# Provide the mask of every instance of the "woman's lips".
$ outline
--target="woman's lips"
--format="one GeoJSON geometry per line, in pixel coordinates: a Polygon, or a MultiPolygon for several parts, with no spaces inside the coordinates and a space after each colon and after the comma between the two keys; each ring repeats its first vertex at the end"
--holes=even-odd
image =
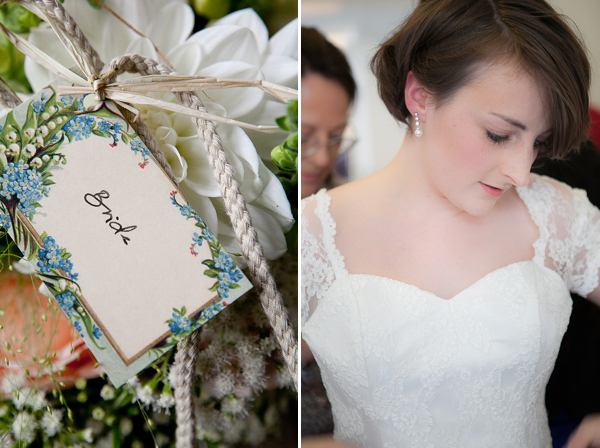
{"type": "Polygon", "coordinates": [[[489,185],[482,182],[480,182],[481,185],[485,192],[491,196],[496,197],[498,197],[502,195],[504,191],[503,189],[497,188],[489,185]]]}
{"type": "Polygon", "coordinates": [[[302,181],[311,182],[315,182],[319,180],[320,178],[320,173],[312,173],[302,172],[301,170],[301,177],[302,181]]]}

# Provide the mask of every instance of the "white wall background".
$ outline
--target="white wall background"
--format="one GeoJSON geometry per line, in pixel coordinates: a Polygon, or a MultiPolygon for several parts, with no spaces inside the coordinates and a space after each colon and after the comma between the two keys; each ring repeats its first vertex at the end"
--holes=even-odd
{"type": "MultiPolygon", "coordinates": [[[[302,0],[301,19],[303,26],[313,26],[317,28],[346,53],[358,85],[358,97],[355,104],[351,121],[359,140],[349,156],[349,175],[352,180],[372,173],[382,168],[393,158],[400,146],[405,133],[404,129],[390,116],[377,94],[376,82],[368,66],[369,62],[379,43],[401,23],[404,18],[417,5],[417,0],[302,0]]],[[[559,11],[570,17],[578,27],[588,48],[593,72],[591,98],[593,104],[600,108],[600,0],[548,0],[559,11]]]]}

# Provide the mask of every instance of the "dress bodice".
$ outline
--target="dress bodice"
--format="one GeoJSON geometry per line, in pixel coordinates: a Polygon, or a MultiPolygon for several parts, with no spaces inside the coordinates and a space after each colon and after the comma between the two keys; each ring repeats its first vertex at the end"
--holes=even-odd
{"type": "Polygon", "coordinates": [[[585,296],[597,288],[600,263],[600,213],[587,200],[585,193],[546,178],[533,175],[531,185],[517,189],[540,231],[533,260],[514,263],[491,272],[449,300],[399,281],[372,275],[349,274],[345,267],[343,257],[335,245],[336,225],[328,211],[329,197],[324,190],[303,202],[302,285],[303,336],[319,363],[334,415],[336,437],[364,447],[550,447],[551,443],[544,403],[544,391],[568,322],[571,305],[569,289],[585,296]]]}

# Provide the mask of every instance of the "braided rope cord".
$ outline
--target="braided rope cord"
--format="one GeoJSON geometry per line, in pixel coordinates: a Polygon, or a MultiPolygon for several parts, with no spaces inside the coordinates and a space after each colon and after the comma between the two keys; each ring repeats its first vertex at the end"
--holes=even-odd
{"type": "Polygon", "coordinates": [[[22,102],[19,97],[9,90],[5,90],[0,82],[0,103],[4,105],[8,108],[13,108],[17,106],[22,102]]]}
{"type": "MultiPolygon", "coordinates": [[[[297,391],[297,344],[293,329],[288,325],[289,317],[260,244],[238,184],[234,177],[232,168],[228,161],[213,122],[195,117],[193,120],[198,128],[198,135],[205,143],[215,176],[219,184],[226,208],[244,256],[248,259],[251,274],[259,288],[261,302],[283,352],[284,359],[294,381],[294,385],[297,391]]],[[[138,72],[144,75],[174,73],[171,69],[150,59],[135,55],[128,55],[115,59],[106,67],[73,19],[57,0],[22,0],[36,5],[56,21],[64,32],[70,36],[83,53],[84,58],[96,76],[104,69],[103,79],[109,82],[124,71],[138,72]]],[[[198,330],[179,343],[175,359],[176,379],[175,392],[177,419],[176,443],[178,448],[192,448],[195,443],[194,393],[195,367],[200,339],[198,330]]],[[[167,175],[173,180],[173,174],[165,158],[147,128],[141,121],[133,120],[130,113],[126,111],[126,116],[167,175]]],[[[177,93],[180,101],[190,107],[206,112],[200,100],[194,93],[177,93]]],[[[14,107],[14,100],[0,96],[0,100],[10,107],[14,107]]]]}
{"type": "MultiPolygon", "coordinates": [[[[260,244],[238,184],[234,177],[233,169],[228,162],[219,137],[212,122],[198,118],[192,118],[198,128],[198,136],[203,140],[214,172],[220,187],[227,211],[243,253],[247,260],[252,275],[259,288],[260,300],[282,350],[284,358],[297,390],[297,344],[294,332],[290,326],[288,314],[260,244]]],[[[171,69],[151,59],[136,55],[125,55],[112,61],[102,76],[108,84],[119,74],[125,71],[134,71],[145,75],[174,73],[171,69]]],[[[181,102],[187,106],[205,112],[206,111],[196,94],[184,92],[177,95],[181,102]]]]}

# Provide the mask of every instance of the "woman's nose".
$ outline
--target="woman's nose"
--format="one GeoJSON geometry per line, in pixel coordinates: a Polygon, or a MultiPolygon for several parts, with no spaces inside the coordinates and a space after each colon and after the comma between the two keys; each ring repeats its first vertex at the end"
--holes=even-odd
{"type": "Polygon", "coordinates": [[[530,181],[530,173],[532,165],[535,160],[537,153],[533,148],[533,144],[527,143],[518,148],[514,148],[514,153],[509,148],[507,159],[504,165],[502,174],[508,177],[513,184],[518,187],[528,185],[530,181]]]}

